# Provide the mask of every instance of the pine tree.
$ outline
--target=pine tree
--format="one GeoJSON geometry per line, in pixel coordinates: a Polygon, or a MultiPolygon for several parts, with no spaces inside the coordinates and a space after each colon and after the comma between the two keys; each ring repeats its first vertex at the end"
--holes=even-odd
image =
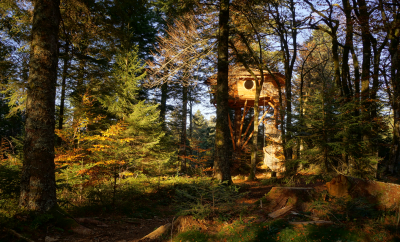
{"type": "Polygon", "coordinates": [[[36,0],[34,3],[34,12],[32,26],[32,35],[31,50],[30,69],[28,85],[28,93],[25,146],[24,144],[24,159],[21,184],[20,206],[34,211],[45,212],[51,209],[57,205],[56,193],[54,155],[55,103],[57,72],[58,50],[58,35],[60,19],[59,1],[48,1],[36,0]]]}

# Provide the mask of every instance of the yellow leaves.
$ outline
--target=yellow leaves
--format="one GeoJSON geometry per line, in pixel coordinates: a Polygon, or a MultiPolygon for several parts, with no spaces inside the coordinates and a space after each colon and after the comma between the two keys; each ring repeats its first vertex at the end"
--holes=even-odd
{"type": "Polygon", "coordinates": [[[119,135],[126,129],[127,124],[125,122],[121,121],[116,124],[112,126],[107,130],[102,132],[102,135],[106,137],[114,136],[119,135]]]}
{"type": "Polygon", "coordinates": [[[86,92],[82,97],[82,101],[84,105],[91,106],[89,107],[93,106],[93,102],[95,101],[93,97],[93,96],[90,95],[86,92]]]}
{"type": "Polygon", "coordinates": [[[108,165],[106,166],[111,165],[123,165],[127,163],[124,161],[120,161],[112,159],[110,160],[100,161],[95,163],[95,165],[108,165]]]}
{"type": "Polygon", "coordinates": [[[75,148],[73,150],[65,151],[64,155],[59,147],[55,149],[56,153],[54,162],[55,161],[57,163],[61,162],[66,163],[73,163],[83,158],[85,154],[81,153],[83,149],[79,149],[75,148]]]}
{"type": "Polygon", "coordinates": [[[92,152],[101,151],[105,151],[113,147],[109,146],[110,145],[93,145],[93,148],[88,148],[87,150],[92,152]]]}
{"type": "MultiPolygon", "coordinates": [[[[126,137],[126,132],[128,125],[124,121],[120,121],[109,127],[109,129],[98,132],[95,134],[88,129],[88,125],[99,122],[104,116],[91,117],[91,113],[83,112],[80,117],[77,117],[70,121],[70,125],[66,125],[64,129],[56,129],[55,133],[63,140],[62,145],[55,148],[55,160],[57,167],[61,167],[65,165],[69,165],[76,175],[87,178],[87,183],[91,183],[99,181],[113,172],[116,167],[126,166],[129,158],[122,152],[129,148],[129,143],[134,141],[139,138],[126,137]]],[[[91,97],[86,95],[83,99],[88,105],[93,101],[91,97]]]]}

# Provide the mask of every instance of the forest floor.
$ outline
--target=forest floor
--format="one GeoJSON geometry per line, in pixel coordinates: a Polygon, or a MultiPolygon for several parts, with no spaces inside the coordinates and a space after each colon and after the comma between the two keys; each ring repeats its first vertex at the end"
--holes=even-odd
{"type": "MultiPolygon", "coordinates": [[[[145,236],[161,226],[171,222],[177,217],[171,214],[174,212],[173,206],[157,206],[152,212],[155,214],[153,218],[142,219],[136,218],[132,218],[122,215],[117,215],[107,214],[109,215],[99,217],[95,216],[90,218],[103,222],[109,227],[98,227],[84,224],[95,232],[93,235],[87,236],[78,235],[74,233],[66,233],[55,231],[47,235],[48,240],[59,241],[93,242],[101,241],[102,242],[110,241],[121,242],[134,242],[139,241],[145,236]]],[[[262,181],[266,179],[264,175],[260,174],[257,181],[247,181],[244,179],[234,179],[234,184],[243,188],[240,192],[249,192],[246,196],[238,200],[237,203],[251,205],[253,205],[269,192],[274,185],[270,184],[263,186],[262,181]]],[[[225,226],[227,221],[220,222],[207,221],[208,226],[214,227],[213,230],[218,230],[218,227],[225,226]]],[[[309,186],[316,186],[316,184],[309,184],[309,186]]],[[[170,241],[170,239],[165,239],[165,241],[170,241]]],[[[193,221],[193,225],[197,222],[193,221]]]]}
{"type": "MultiPolygon", "coordinates": [[[[257,181],[247,181],[243,179],[234,179],[234,183],[239,187],[241,196],[226,211],[221,207],[219,212],[212,211],[206,218],[197,218],[193,216],[185,216],[185,224],[180,226],[179,232],[174,232],[172,237],[169,233],[154,241],[286,241],[390,241],[400,241],[400,233],[398,229],[400,214],[399,209],[395,211],[376,211],[372,204],[367,204],[361,200],[353,201],[332,200],[328,201],[313,201],[313,208],[306,210],[292,209],[297,215],[288,212],[276,218],[269,218],[268,214],[272,211],[264,197],[276,186],[287,186],[289,182],[283,184],[281,179],[268,179],[263,175],[259,175],[257,181]],[[327,225],[293,225],[289,222],[302,220],[309,221],[306,217],[310,217],[318,211],[321,218],[332,223],[327,225]]],[[[131,206],[140,207],[136,211],[136,216],[117,207],[108,211],[88,207],[76,209],[71,213],[75,217],[82,217],[101,222],[101,226],[89,223],[82,223],[86,227],[92,229],[93,233],[89,235],[80,235],[49,224],[36,231],[25,232],[23,228],[19,228],[19,233],[36,241],[52,242],[59,241],[97,242],[133,242],[138,241],[161,226],[172,222],[178,218],[176,211],[176,201],[162,202],[170,191],[165,193],[153,194],[147,198],[143,197],[139,204],[131,204],[131,206]]],[[[324,194],[326,190],[325,181],[316,178],[311,181],[300,178],[290,182],[290,187],[314,188],[317,194],[324,194]]],[[[0,242],[11,241],[25,241],[7,233],[0,233],[0,242]]]]}

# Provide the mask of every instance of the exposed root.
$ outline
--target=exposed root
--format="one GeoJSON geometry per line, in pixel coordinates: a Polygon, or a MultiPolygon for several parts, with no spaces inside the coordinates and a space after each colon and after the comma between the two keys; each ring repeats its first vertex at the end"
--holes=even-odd
{"type": "Polygon", "coordinates": [[[34,241],[20,234],[13,230],[8,228],[4,228],[6,232],[8,232],[13,235],[17,236],[19,238],[24,240],[28,242],[34,242],[34,241]]]}
{"type": "Polygon", "coordinates": [[[154,231],[140,239],[140,241],[152,240],[156,239],[160,237],[165,233],[169,231],[173,228],[178,228],[178,227],[181,222],[182,218],[181,216],[171,223],[166,224],[162,226],[161,226],[154,231]]]}

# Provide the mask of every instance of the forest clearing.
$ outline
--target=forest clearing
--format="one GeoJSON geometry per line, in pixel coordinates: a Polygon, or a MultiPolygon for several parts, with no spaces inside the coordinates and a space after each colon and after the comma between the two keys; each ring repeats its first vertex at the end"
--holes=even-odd
{"type": "MultiPolygon", "coordinates": [[[[64,210],[74,217],[81,226],[78,230],[67,230],[62,222],[54,222],[53,218],[48,216],[35,216],[31,214],[19,214],[15,204],[3,205],[1,213],[11,215],[4,223],[18,231],[19,235],[29,236],[30,240],[24,240],[6,230],[0,237],[0,241],[120,241],[249,241],[396,241],[400,240],[398,196],[395,206],[384,207],[380,200],[371,200],[374,196],[364,194],[362,198],[354,192],[355,185],[350,196],[336,197],[331,195],[322,175],[297,175],[288,180],[283,178],[267,179],[266,174],[257,174],[258,181],[246,181],[243,176],[234,177],[234,189],[230,189],[207,178],[197,177],[128,178],[119,184],[115,199],[116,203],[112,205],[113,188],[112,184],[106,184],[85,190],[86,199],[79,201],[78,195],[65,191],[60,197],[69,197],[71,203],[63,206],[64,210]],[[160,227],[167,227],[162,233],[157,233],[160,227]]],[[[399,193],[400,185],[396,185],[399,193]]]]}
{"type": "Polygon", "coordinates": [[[399,241],[400,205],[400,0],[82,0],[0,0],[0,241],[235,241],[399,241]]]}

